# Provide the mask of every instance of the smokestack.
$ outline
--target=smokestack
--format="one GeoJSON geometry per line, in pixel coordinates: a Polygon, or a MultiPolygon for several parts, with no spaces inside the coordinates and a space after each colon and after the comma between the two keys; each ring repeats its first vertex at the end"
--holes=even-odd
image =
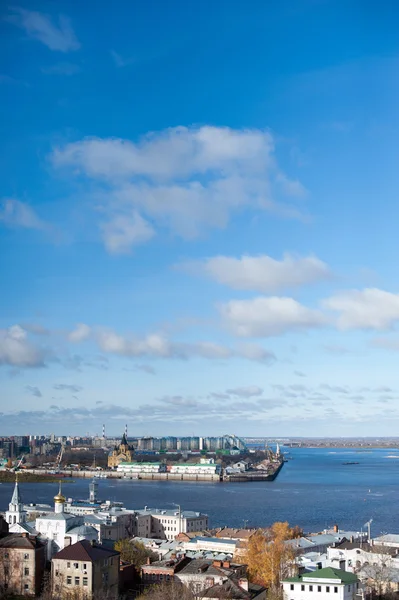
{"type": "Polygon", "coordinates": [[[128,427],[126,423],[125,428],[125,430],[126,440],[128,436],[128,427]]]}
{"type": "Polygon", "coordinates": [[[104,440],[106,436],[105,433],[105,424],[103,424],[102,429],[102,436],[104,440]]]}
{"type": "Polygon", "coordinates": [[[335,533],[339,533],[339,528],[337,524],[335,524],[333,528],[334,532],[335,533]]]}

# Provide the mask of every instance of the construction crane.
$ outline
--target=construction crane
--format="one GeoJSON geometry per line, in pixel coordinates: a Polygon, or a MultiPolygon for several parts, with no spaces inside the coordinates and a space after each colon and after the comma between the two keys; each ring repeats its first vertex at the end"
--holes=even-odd
{"type": "Polygon", "coordinates": [[[25,454],[23,454],[19,461],[11,470],[16,471],[18,471],[20,468],[23,462],[23,460],[25,456],[25,454]]]}
{"type": "Polygon", "coordinates": [[[62,458],[63,457],[64,447],[65,446],[61,445],[61,448],[56,460],[55,465],[55,473],[58,473],[60,470],[62,458]]]}

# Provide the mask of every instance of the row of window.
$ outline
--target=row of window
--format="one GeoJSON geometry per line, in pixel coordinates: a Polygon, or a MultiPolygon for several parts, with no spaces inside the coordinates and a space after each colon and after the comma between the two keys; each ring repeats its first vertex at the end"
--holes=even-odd
{"type": "MultiPolygon", "coordinates": [[[[9,575],[10,571],[9,566],[5,566],[3,567],[4,575],[9,575]]],[[[24,568],[24,576],[29,576],[29,568],[24,568]]]]}
{"type": "MultiPolygon", "coordinates": [[[[30,556],[28,553],[25,553],[23,556],[24,560],[29,560],[30,556]]],[[[4,556],[5,559],[9,559],[9,553],[5,553],[4,556]]]]}
{"type": "MultiPolygon", "coordinates": [[[[73,562],[73,568],[78,569],[79,569],[79,563],[75,562],[74,564],[73,562]]],[[[83,570],[87,570],[87,563],[83,563],[83,570]]],[[[71,568],[71,562],[67,562],[67,567],[68,569],[71,568]]]]}
{"type": "MultiPolygon", "coordinates": [[[[316,586],[310,585],[308,587],[309,592],[313,592],[315,587],[317,587],[317,592],[321,592],[324,590],[323,589],[321,585],[316,586]]],[[[330,586],[326,586],[325,590],[324,591],[327,593],[331,592],[330,591],[330,586]]],[[[303,584],[301,584],[301,591],[305,591],[305,587],[307,587],[303,584]]],[[[334,586],[334,593],[338,593],[338,589],[340,589],[336,586],[334,586]]],[[[295,588],[294,584],[291,584],[290,588],[292,592],[295,588]]],[[[350,585],[348,590],[349,592],[350,590],[350,585]]]]}
{"type": "MultiPolygon", "coordinates": [[[[74,580],[74,585],[76,586],[80,586],[80,577],[75,577],[74,580]]],[[[82,585],[84,586],[88,586],[88,579],[87,577],[83,577],[82,580],[82,585]]],[[[67,585],[72,585],[72,576],[67,576],[67,577],[66,581],[67,585]]]]}

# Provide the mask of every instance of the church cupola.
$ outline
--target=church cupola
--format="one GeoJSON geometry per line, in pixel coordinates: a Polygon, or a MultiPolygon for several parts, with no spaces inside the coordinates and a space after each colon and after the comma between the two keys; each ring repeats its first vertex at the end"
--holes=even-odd
{"type": "Polygon", "coordinates": [[[58,494],[54,497],[55,507],[55,513],[63,513],[64,511],[64,505],[66,501],[66,499],[62,494],[61,486],[61,482],[60,480],[58,494]]]}

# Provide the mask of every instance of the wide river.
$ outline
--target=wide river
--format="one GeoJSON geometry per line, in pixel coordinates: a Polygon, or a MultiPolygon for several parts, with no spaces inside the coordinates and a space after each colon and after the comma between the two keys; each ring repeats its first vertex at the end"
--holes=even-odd
{"type": "MultiPolygon", "coordinates": [[[[161,482],[103,479],[99,480],[99,496],[103,499],[122,501],[129,508],[171,508],[174,502],[180,504],[182,508],[201,511],[209,515],[211,526],[266,526],[277,520],[299,525],[307,532],[316,532],[337,523],[341,529],[360,530],[366,521],[373,517],[372,536],[384,532],[399,533],[399,450],[363,450],[294,448],[286,450],[293,459],[287,462],[274,482],[232,483],[207,483],[161,482]],[[344,465],[346,461],[360,464],[344,465]]],[[[50,483],[20,484],[24,503],[34,502],[51,503],[58,486],[50,483]]],[[[63,490],[66,496],[79,499],[88,497],[88,479],[76,479],[74,483],[64,483],[63,490]]],[[[2,483],[0,487],[0,510],[6,510],[11,497],[13,485],[2,483]]]]}

